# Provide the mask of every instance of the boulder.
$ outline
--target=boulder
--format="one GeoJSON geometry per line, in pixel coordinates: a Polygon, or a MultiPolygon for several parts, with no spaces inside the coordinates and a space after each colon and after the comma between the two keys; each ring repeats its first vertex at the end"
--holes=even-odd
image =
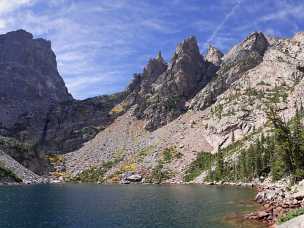
{"type": "Polygon", "coordinates": [[[262,219],[270,215],[268,214],[270,213],[268,213],[264,211],[258,211],[256,214],[258,219],[262,219]]]}
{"type": "Polygon", "coordinates": [[[127,181],[134,182],[140,182],[142,180],[142,176],[138,174],[132,174],[134,175],[127,176],[126,179],[127,181]]]}

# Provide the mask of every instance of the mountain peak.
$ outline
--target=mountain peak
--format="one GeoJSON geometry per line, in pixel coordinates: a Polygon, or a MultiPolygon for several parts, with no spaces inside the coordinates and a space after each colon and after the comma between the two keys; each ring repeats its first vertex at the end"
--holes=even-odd
{"type": "Polygon", "coordinates": [[[161,51],[159,51],[156,57],[156,60],[160,61],[164,61],[164,59],[163,59],[161,51]]]}
{"type": "Polygon", "coordinates": [[[222,60],[223,54],[220,50],[216,48],[211,45],[209,45],[207,54],[205,58],[207,61],[217,66],[219,66],[221,64],[222,60]]]}
{"type": "Polygon", "coordinates": [[[199,54],[199,48],[197,43],[197,39],[193,36],[189,36],[191,37],[187,38],[183,41],[177,46],[175,54],[178,55],[180,55],[186,52],[198,52],[199,54]]]}
{"type": "Polygon", "coordinates": [[[245,51],[253,52],[260,56],[263,56],[266,50],[269,46],[269,42],[265,36],[262,32],[254,32],[250,34],[239,44],[234,46],[224,57],[224,61],[229,60],[235,60],[240,54],[241,53],[245,51]]]}
{"type": "Polygon", "coordinates": [[[17,40],[29,40],[33,39],[33,35],[30,33],[22,29],[20,29],[18,30],[9,32],[5,34],[0,35],[0,40],[3,39],[17,40]]]}
{"type": "Polygon", "coordinates": [[[264,53],[268,45],[268,43],[267,39],[263,33],[261,32],[253,32],[242,42],[240,46],[245,49],[250,50],[256,51],[260,53],[264,53]]]}

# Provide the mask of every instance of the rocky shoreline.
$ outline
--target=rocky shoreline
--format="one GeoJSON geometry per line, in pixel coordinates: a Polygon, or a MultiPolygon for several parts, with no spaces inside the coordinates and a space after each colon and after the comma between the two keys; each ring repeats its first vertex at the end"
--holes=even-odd
{"type": "Polygon", "coordinates": [[[292,209],[304,207],[304,192],[299,191],[291,190],[286,187],[274,185],[271,186],[267,185],[258,185],[257,188],[258,192],[255,199],[258,204],[262,205],[262,208],[256,212],[246,215],[246,219],[256,220],[260,221],[268,225],[273,225],[277,222],[278,218],[292,209]]]}
{"type": "Polygon", "coordinates": [[[289,188],[290,184],[289,179],[284,179],[278,182],[273,183],[269,180],[262,181],[255,181],[247,183],[241,182],[236,183],[234,182],[225,182],[221,181],[217,182],[208,182],[202,183],[208,185],[218,185],[223,186],[227,185],[232,186],[249,187],[256,188],[257,192],[255,199],[256,202],[262,206],[256,211],[245,215],[245,219],[257,221],[265,224],[270,227],[276,227],[276,223],[279,217],[293,209],[304,208],[304,180],[293,186],[289,188]]]}

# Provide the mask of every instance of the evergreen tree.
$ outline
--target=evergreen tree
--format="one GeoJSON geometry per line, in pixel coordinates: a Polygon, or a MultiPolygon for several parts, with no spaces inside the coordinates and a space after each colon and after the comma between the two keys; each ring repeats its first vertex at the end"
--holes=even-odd
{"type": "Polygon", "coordinates": [[[263,147],[260,140],[258,139],[257,138],[255,152],[256,152],[255,163],[255,175],[253,176],[258,177],[259,177],[261,173],[262,169],[262,159],[263,147]]]}
{"type": "Polygon", "coordinates": [[[246,155],[247,155],[247,151],[243,150],[242,150],[240,154],[239,160],[240,172],[240,178],[245,181],[247,180],[248,176],[248,172],[246,160],[247,160],[246,155]]]}
{"type": "MultiPolygon", "coordinates": [[[[289,174],[293,174],[295,170],[293,152],[293,147],[291,133],[290,129],[285,121],[283,121],[281,117],[278,115],[278,111],[277,111],[272,107],[267,114],[273,125],[275,134],[275,138],[276,146],[275,150],[277,154],[283,161],[285,171],[289,174]]],[[[282,168],[281,164],[280,167],[282,168]]]]}
{"type": "Polygon", "coordinates": [[[295,168],[294,174],[296,178],[296,179],[300,179],[304,177],[304,154],[303,135],[303,129],[301,125],[301,114],[299,110],[297,105],[295,103],[295,107],[296,111],[294,119],[292,128],[293,148],[292,148],[294,164],[295,168]]]}
{"type": "Polygon", "coordinates": [[[224,159],[223,152],[219,146],[216,158],[216,179],[218,180],[222,179],[224,172],[224,159]]]}
{"type": "Polygon", "coordinates": [[[255,175],[256,167],[256,155],[255,151],[256,153],[254,146],[251,144],[248,149],[247,154],[246,160],[246,164],[248,168],[248,172],[247,175],[248,173],[247,177],[250,179],[253,179],[255,175]]]}

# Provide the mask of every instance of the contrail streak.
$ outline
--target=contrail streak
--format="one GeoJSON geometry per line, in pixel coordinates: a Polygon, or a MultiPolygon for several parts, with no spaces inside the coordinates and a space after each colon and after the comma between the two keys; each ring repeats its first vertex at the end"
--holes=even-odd
{"type": "Polygon", "coordinates": [[[207,41],[206,41],[204,46],[210,44],[208,43],[212,42],[219,32],[230,18],[232,17],[237,9],[241,4],[242,1],[241,0],[237,2],[232,8],[229,13],[227,13],[225,17],[221,23],[217,26],[207,41]]]}

